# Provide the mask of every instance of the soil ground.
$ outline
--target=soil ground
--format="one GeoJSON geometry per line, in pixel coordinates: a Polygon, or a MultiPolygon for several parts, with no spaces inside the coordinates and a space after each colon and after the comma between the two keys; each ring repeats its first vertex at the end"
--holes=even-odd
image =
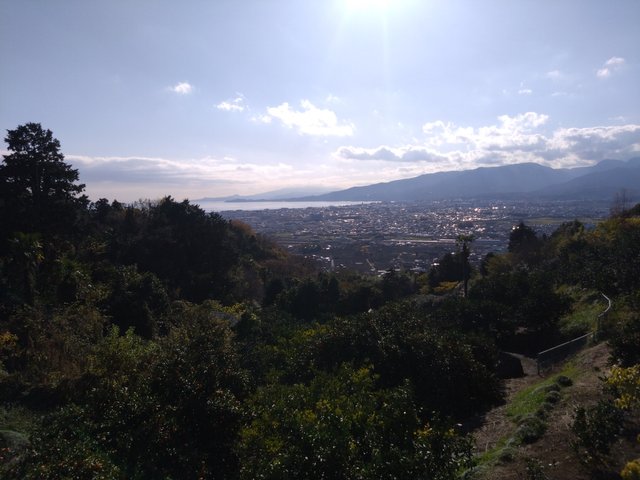
{"type": "MultiPolygon", "coordinates": [[[[512,460],[497,460],[494,464],[479,468],[476,477],[486,479],[518,479],[535,478],[527,474],[526,461],[531,458],[542,467],[542,478],[560,480],[568,479],[583,480],[593,478],[590,474],[580,463],[571,445],[574,437],[570,429],[575,409],[578,405],[587,405],[595,403],[603,396],[601,377],[607,373],[609,352],[606,344],[600,344],[581,351],[571,360],[577,372],[573,379],[573,385],[563,389],[561,400],[549,414],[547,420],[547,431],[540,439],[530,445],[521,445],[516,448],[512,460]]],[[[513,420],[506,413],[508,404],[518,392],[527,387],[537,384],[560,370],[562,366],[557,367],[543,376],[538,376],[535,360],[525,357],[520,357],[525,373],[524,377],[505,381],[506,404],[492,410],[485,415],[482,425],[473,433],[476,443],[476,454],[481,455],[513,435],[517,427],[513,420]]],[[[614,445],[614,460],[611,470],[618,473],[627,461],[640,457],[640,448],[630,439],[614,445]]]]}

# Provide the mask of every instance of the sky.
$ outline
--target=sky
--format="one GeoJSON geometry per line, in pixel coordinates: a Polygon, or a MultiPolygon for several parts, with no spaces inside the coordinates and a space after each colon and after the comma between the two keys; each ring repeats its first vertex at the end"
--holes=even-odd
{"type": "Polygon", "coordinates": [[[591,165],[604,158],[625,159],[640,155],[640,1],[634,0],[243,0],[172,1],[156,0],[0,0],[0,129],[2,133],[28,122],[39,122],[60,140],[66,161],[76,167],[90,197],[132,201],[172,195],[175,199],[257,194],[283,188],[321,188],[327,191],[411,177],[426,173],[528,162],[563,168],[591,165]]]}

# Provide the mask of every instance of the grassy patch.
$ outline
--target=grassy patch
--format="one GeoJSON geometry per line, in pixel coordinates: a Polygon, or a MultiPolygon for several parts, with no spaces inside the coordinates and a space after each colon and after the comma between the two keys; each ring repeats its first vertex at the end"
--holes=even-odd
{"type": "Polygon", "coordinates": [[[588,333],[596,328],[597,319],[599,314],[603,312],[606,307],[606,303],[598,292],[591,290],[586,290],[575,287],[565,287],[560,289],[561,292],[571,297],[573,304],[571,312],[563,316],[559,321],[559,329],[562,335],[566,338],[573,338],[588,333]]]}
{"type": "Polygon", "coordinates": [[[569,362],[564,366],[563,370],[552,376],[526,388],[517,393],[506,409],[507,415],[516,421],[521,418],[535,413],[543,404],[547,399],[549,391],[555,389],[554,385],[558,385],[557,381],[561,377],[566,377],[574,381],[578,375],[579,371],[573,362],[569,362]]]}
{"type": "Polygon", "coordinates": [[[479,465],[491,464],[495,464],[498,460],[502,451],[506,446],[508,441],[510,440],[510,436],[505,436],[498,441],[491,449],[489,449],[477,457],[477,461],[479,465]]]}
{"type": "Polygon", "coordinates": [[[517,440],[512,436],[505,436],[498,441],[494,446],[475,458],[475,466],[469,473],[461,478],[468,479],[485,479],[493,466],[500,464],[505,464],[514,461],[517,455],[517,440]]]}
{"type": "Polygon", "coordinates": [[[490,449],[476,457],[476,477],[471,478],[490,478],[486,476],[493,466],[513,461],[518,455],[518,446],[527,443],[532,443],[540,439],[546,431],[548,414],[561,399],[561,390],[573,384],[574,380],[579,376],[580,372],[573,362],[568,362],[560,372],[521,391],[516,395],[506,408],[506,413],[516,424],[512,434],[503,437],[490,449]]]}

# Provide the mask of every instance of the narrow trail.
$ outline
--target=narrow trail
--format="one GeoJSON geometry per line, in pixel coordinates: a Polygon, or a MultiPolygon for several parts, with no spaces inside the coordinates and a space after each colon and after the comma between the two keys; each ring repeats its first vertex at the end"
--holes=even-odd
{"type": "MultiPolygon", "coordinates": [[[[545,470],[546,478],[558,480],[586,480],[590,478],[580,466],[571,447],[573,438],[570,428],[576,406],[595,403],[602,395],[602,385],[600,377],[608,371],[609,350],[606,344],[602,343],[582,350],[570,360],[575,367],[574,384],[562,390],[562,399],[549,414],[547,432],[536,442],[518,447],[515,456],[511,461],[495,464],[476,478],[486,480],[500,479],[498,480],[522,479],[525,472],[525,458],[535,458],[545,462],[545,470]]],[[[553,373],[543,376],[537,374],[536,360],[519,355],[526,376],[505,381],[505,397],[506,403],[487,412],[480,427],[472,432],[476,445],[475,455],[481,455],[496,446],[499,441],[513,435],[517,426],[506,413],[507,407],[517,393],[526,388],[542,381],[553,373]]],[[[559,366],[554,371],[558,371],[563,367],[559,366]]]]}
{"type": "Polygon", "coordinates": [[[518,392],[529,386],[538,382],[542,379],[537,373],[537,367],[536,360],[526,356],[517,354],[511,354],[520,359],[525,376],[518,378],[508,379],[504,381],[505,395],[505,404],[491,410],[485,414],[482,426],[473,433],[476,445],[476,454],[481,454],[494,447],[500,439],[512,433],[515,428],[514,424],[506,414],[506,410],[507,406],[518,392]]]}

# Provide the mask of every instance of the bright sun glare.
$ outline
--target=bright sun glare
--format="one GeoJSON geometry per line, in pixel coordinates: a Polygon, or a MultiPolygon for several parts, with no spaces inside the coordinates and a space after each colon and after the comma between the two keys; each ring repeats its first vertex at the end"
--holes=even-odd
{"type": "Polygon", "coordinates": [[[346,5],[348,10],[384,10],[388,8],[392,0],[345,0],[346,5]]]}

